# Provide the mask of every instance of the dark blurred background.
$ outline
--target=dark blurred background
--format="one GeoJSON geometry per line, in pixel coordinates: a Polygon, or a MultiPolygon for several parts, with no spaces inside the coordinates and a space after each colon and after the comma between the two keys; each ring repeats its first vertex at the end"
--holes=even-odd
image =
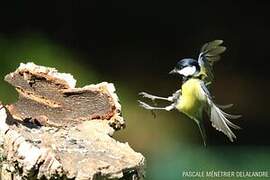
{"type": "MultiPolygon", "coordinates": [[[[147,159],[146,179],[181,179],[183,170],[264,170],[269,171],[270,163],[269,144],[269,91],[270,31],[269,5],[266,1],[262,2],[210,1],[206,2],[194,1],[119,1],[68,1],[49,3],[37,1],[14,1],[7,4],[1,3],[0,12],[0,74],[3,80],[4,75],[16,69],[20,62],[32,61],[37,64],[55,67],[61,71],[72,73],[78,81],[78,86],[105,81],[113,82],[117,89],[127,126],[125,130],[115,133],[115,138],[127,142],[137,151],[143,152],[147,159]],[[153,117],[150,112],[138,107],[138,92],[145,91],[166,97],[181,87],[179,78],[167,75],[178,60],[185,57],[197,57],[201,46],[206,42],[216,39],[223,39],[228,49],[219,62],[215,66],[215,81],[212,92],[219,104],[235,103],[230,112],[243,114],[243,118],[233,121],[244,129],[234,132],[237,136],[236,142],[232,143],[221,133],[212,128],[207,118],[205,122],[208,139],[208,147],[204,149],[200,135],[195,123],[178,112],[157,112],[157,118],[153,117]]],[[[15,92],[5,81],[0,81],[0,99],[5,103],[10,103],[16,100],[15,92]]]]}

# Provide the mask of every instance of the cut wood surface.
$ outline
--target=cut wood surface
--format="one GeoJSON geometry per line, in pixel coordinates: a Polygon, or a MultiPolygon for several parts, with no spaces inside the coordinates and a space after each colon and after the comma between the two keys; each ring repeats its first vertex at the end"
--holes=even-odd
{"type": "Polygon", "coordinates": [[[36,65],[32,63],[23,64],[14,72],[7,75],[4,79],[15,87],[19,94],[19,98],[16,103],[9,105],[1,105],[0,116],[0,149],[2,165],[1,170],[1,179],[88,179],[142,179],[144,176],[144,169],[145,159],[141,154],[136,152],[126,143],[122,143],[112,138],[113,131],[125,128],[125,123],[121,115],[121,108],[113,84],[105,82],[95,85],[90,85],[80,88],[75,87],[76,81],[70,74],[60,73],[55,69],[36,65]]]}

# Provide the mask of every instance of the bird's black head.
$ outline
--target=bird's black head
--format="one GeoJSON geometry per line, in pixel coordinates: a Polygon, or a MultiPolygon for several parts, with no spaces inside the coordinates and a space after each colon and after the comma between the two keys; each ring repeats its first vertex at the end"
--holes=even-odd
{"type": "Polygon", "coordinates": [[[199,73],[200,71],[200,67],[197,60],[189,58],[184,58],[186,59],[183,59],[179,61],[178,62],[175,67],[170,73],[171,74],[179,74],[185,78],[192,77],[199,73]]]}

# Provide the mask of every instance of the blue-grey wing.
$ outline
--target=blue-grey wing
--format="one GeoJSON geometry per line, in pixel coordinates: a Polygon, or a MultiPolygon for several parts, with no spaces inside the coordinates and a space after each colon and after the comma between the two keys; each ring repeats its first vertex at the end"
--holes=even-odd
{"type": "Polygon", "coordinates": [[[203,94],[206,98],[207,107],[206,111],[208,112],[210,119],[211,123],[212,121],[212,126],[217,129],[217,130],[223,132],[233,143],[233,139],[236,138],[235,134],[234,134],[230,128],[230,127],[236,129],[240,129],[240,127],[232,123],[229,119],[235,119],[240,117],[242,116],[236,115],[232,115],[227,113],[223,111],[214,103],[208,90],[204,83],[205,82],[201,82],[201,89],[203,94]]]}
{"type": "Polygon", "coordinates": [[[204,79],[208,82],[212,82],[214,77],[213,72],[213,64],[220,59],[220,55],[226,50],[226,47],[220,45],[223,43],[223,40],[214,40],[203,45],[200,52],[198,59],[198,62],[203,72],[202,73],[206,75],[204,79]]]}

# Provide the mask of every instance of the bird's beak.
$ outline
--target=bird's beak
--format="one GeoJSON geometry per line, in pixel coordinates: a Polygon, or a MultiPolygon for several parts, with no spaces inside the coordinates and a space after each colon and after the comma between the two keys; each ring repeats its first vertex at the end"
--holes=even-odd
{"type": "Polygon", "coordinates": [[[178,70],[174,69],[170,71],[169,74],[176,74],[178,72],[176,71],[178,70]]]}

